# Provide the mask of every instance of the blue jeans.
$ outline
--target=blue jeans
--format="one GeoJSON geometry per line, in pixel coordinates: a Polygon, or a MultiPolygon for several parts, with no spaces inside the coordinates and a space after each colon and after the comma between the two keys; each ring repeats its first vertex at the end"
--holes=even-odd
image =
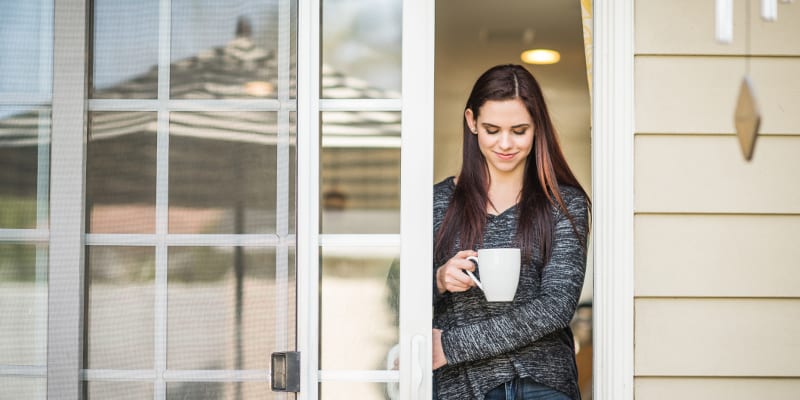
{"type": "Polygon", "coordinates": [[[528,377],[522,378],[518,377],[491,390],[485,395],[485,400],[570,400],[570,397],[561,392],[546,386],[537,383],[528,377]]]}

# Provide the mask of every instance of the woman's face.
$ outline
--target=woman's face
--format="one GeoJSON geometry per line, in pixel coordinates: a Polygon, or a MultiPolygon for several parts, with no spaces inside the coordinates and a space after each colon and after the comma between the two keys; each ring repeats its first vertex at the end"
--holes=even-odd
{"type": "Polygon", "coordinates": [[[477,121],[470,109],[465,110],[465,114],[469,127],[477,137],[479,147],[482,154],[486,158],[490,173],[493,178],[518,175],[522,179],[526,160],[533,146],[534,127],[532,119],[523,102],[518,97],[510,100],[489,100],[482,104],[477,121]]]}

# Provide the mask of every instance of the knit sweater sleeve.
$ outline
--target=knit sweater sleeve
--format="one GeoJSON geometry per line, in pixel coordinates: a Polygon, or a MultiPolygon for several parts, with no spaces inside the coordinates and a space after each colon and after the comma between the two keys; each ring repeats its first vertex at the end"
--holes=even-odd
{"type": "MultiPolygon", "coordinates": [[[[450,202],[454,187],[453,178],[449,177],[434,186],[433,213],[434,230],[433,231],[433,242],[435,243],[436,234],[442,223],[448,206],[450,202]]],[[[435,305],[447,295],[447,292],[443,293],[439,293],[436,274],[439,266],[434,262],[432,270],[432,293],[433,305],[435,305]]]]}
{"type": "Polygon", "coordinates": [[[567,199],[567,207],[574,220],[577,229],[573,229],[572,223],[561,211],[557,215],[551,259],[543,268],[540,292],[528,302],[516,305],[507,313],[473,324],[447,330],[442,333],[442,345],[447,361],[451,365],[493,357],[531,344],[546,335],[568,326],[576,308],[583,285],[586,261],[586,252],[585,241],[588,225],[588,212],[585,197],[577,195],[567,199]]]}

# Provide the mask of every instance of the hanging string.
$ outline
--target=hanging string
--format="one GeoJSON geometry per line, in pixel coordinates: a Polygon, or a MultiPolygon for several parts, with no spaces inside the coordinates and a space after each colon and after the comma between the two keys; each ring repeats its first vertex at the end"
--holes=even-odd
{"type": "Polygon", "coordinates": [[[751,55],[750,51],[751,33],[751,4],[750,0],[746,0],[745,21],[745,27],[746,31],[745,38],[745,76],[748,77],[750,76],[750,61],[751,55]]]}

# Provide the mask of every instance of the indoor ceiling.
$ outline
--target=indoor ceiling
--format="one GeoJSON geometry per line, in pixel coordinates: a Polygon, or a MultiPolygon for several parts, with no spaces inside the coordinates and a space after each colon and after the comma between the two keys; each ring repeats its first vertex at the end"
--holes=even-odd
{"type": "Polygon", "coordinates": [[[589,102],[580,5],[580,0],[506,0],[492,1],[478,0],[436,1],[436,71],[437,133],[460,129],[460,119],[446,127],[441,119],[455,114],[456,120],[462,111],[471,86],[479,74],[492,65],[504,63],[521,63],[519,56],[523,50],[531,48],[549,48],[561,52],[561,62],[553,65],[528,66],[543,87],[550,111],[564,140],[589,141],[589,102]]]}

